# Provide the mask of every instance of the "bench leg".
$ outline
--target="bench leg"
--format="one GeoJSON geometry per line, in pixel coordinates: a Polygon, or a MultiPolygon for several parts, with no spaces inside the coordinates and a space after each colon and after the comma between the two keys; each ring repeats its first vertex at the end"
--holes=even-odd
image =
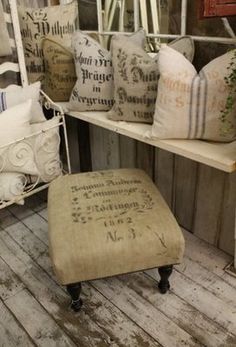
{"type": "Polygon", "coordinates": [[[71,297],[72,301],[71,300],[71,305],[70,305],[72,309],[76,312],[77,312],[81,309],[82,305],[83,304],[81,298],[80,300],[81,287],[81,283],[74,283],[72,284],[68,284],[66,287],[67,291],[71,297]]]}
{"type": "Polygon", "coordinates": [[[161,293],[164,294],[168,291],[170,287],[169,280],[168,280],[173,270],[173,265],[169,265],[171,266],[165,266],[158,268],[158,271],[161,278],[159,283],[158,286],[161,293]]]}

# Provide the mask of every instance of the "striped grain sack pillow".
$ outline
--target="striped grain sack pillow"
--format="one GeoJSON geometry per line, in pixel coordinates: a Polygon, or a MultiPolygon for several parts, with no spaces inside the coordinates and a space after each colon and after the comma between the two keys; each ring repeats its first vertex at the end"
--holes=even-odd
{"type": "Polygon", "coordinates": [[[229,67],[234,54],[233,50],[215,59],[205,66],[198,74],[195,68],[185,57],[169,47],[163,46],[160,51],[159,63],[160,75],[158,90],[158,94],[152,130],[152,136],[161,139],[173,138],[178,139],[200,139],[224,142],[228,142],[236,139],[236,102],[232,111],[227,117],[227,121],[223,123],[221,120],[221,112],[225,109],[227,97],[229,93],[229,89],[225,81],[225,77],[230,73],[227,67],[229,67]]]}

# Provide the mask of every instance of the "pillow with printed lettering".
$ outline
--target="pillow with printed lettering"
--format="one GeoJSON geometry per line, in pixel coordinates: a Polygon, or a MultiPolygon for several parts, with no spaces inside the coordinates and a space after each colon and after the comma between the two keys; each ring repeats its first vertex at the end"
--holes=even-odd
{"type": "MultiPolygon", "coordinates": [[[[114,68],[114,105],[108,114],[108,118],[114,120],[148,123],[152,123],[156,100],[159,76],[159,54],[154,54],[153,57],[145,51],[143,47],[138,46],[127,37],[123,35],[118,35],[112,38],[112,60],[114,68]]],[[[193,59],[194,51],[194,47],[193,40],[188,37],[183,37],[169,43],[173,48],[179,51],[191,60],[193,59]]]]}
{"type": "Polygon", "coordinates": [[[65,47],[70,47],[72,35],[77,28],[78,24],[78,6],[77,1],[72,1],[70,4],[38,8],[29,8],[19,7],[19,18],[22,38],[24,49],[27,71],[29,80],[31,83],[43,79],[45,70],[44,68],[42,44],[42,39],[48,36],[48,35],[54,39],[65,47]]]}
{"type": "Polygon", "coordinates": [[[45,77],[42,83],[42,88],[49,97],[54,101],[69,101],[71,93],[76,81],[76,77],[75,66],[74,62],[73,55],[70,51],[58,43],[50,39],[44,39],[42,44],[43,48],[44,59],[45,67],[45,77]]]}
{"type": "MultiPolygon", "coordinates": [[[[111,109],[113,102],[113,91],[114,87],[113,82],[113,70],[111,56],[110,52],[104,48],[99,43],[89,36],[78,31],[73,36],[72,41],[72,45],[74,52],[74,56],[76,67],[77,81],[71,94],[69,106],[69,110],[81,111],[92,110],[103,111],[111,109]]],[[[137,45],[144,46],[145,34],[143,30],[141,30],[134,34],[133,33],[131,40],[135,41],[137,45]]]]}
{"type": "Polygon", "coordinates": [[[229,92],[229,88],[224,78],[229,75],[229,67],[236,50],[232,50],[208,63],[198,74],[194,67],[184,56],[167,46],[161,48],[159,60],[160,78],[158,88],[158,92],[152,129],[152,136],[161,139],[200,139],[224,142],[233,141],[236,137],[236,102],[231,112],[227,116],[226,122],[222,122],[222,112],[225,108],[227,99],[229,92]]]}

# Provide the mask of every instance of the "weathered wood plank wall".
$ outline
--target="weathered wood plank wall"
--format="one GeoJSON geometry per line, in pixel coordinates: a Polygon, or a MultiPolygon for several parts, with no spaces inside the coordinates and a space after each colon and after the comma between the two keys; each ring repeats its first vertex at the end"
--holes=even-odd
{"type": "MultiPolygon", "coordinates": [[[[114,133],[96,126],[89,125],[90,131],[90,140],[87,137],[88,145],[90,141],[90,145],[93,170],[100,170],[112,168],[127,167],[136,167],[144,169],[153,179],[174,213],[180,225],[201,238],[229,253],[234,255],[234,219],[236,188],[236,174],[228,174],[193,161],[153,147],[145,144],[114,133]]],[[[81,168],[86,170],[86,167],[81,168]]]]}

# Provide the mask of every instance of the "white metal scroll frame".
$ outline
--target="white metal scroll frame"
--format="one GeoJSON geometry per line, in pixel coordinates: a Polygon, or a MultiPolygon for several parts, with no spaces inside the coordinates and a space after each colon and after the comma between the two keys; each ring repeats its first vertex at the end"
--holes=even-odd
{"type": "MultiPolygon", "coordinates": [[[[10,62],[6,62],[0,65],[0,75],[8,71],[11,71],[20,73],[21,81],[22,86],[28,86],[28,81],[23,48],[20,30],[16,0],[7,0],[10,8],[10,13],[4,12],[4,17],[7,24],[13,26],[14,38],[10,40],[11,46],[14,49],[16,49],[18,61],[17,63],[10,62]]],[[[59,117],[59,123],[55,126],[49,127],[43,131],[39,131],[30,135],[13,142],[0,146],[1,150],[7,151],[10,146],[17,143],[26,141],[31,137],[39,135],[44,132],[48,131],[56,127],[62,126],[64,134],[64,139],[67,163],[67,172],[71,173],[71,168],[70,161],[68,145],[66,127],[65,120],[63,110],[60,106],[53,102],[45,93],[41,91],[41,99],[42,104],[47,108],[53,109],[53,117],[59,117]]],[[[48,183],[37,185],[40,181],[40,177],[38,177],[35,183],[26,186],[24,193],[16,197],[9,201],[0,201],[0,209],[1,209],[27,197],[44,189],[48,187],[48,183]]]]}

